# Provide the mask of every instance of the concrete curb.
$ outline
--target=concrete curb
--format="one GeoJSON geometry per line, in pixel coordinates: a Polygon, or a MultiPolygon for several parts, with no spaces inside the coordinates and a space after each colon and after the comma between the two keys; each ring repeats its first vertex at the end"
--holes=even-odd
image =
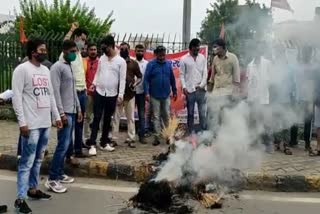
{"type": "MultiPolygon", "coordinates": [[[[244,173],[242,181],[239,187],[240,189],[251,190],[277,191],[288,192],[320,192],[320,175],[291,175],[264,173],[244,173]]],[[[128,181],[141,182],[143,181],[152,175],[152,166],[147,164],[142,164],[138,166],[133,166],[121,164],[111,163],[104,161],[89,160],[82,162],[79,168],[72,168],[66,165],[66,169],[65,170],[67,174],[75,176],[101,178],[123,180],[128,181]]],[[[17,167],[17,159],[15,155],[0,154],[0,169],[12,170],[15,171],[17,167]]],[[[43,174],[47,174],[51,160],[47,157],[43,162],[41,170],[43,174]]]]}

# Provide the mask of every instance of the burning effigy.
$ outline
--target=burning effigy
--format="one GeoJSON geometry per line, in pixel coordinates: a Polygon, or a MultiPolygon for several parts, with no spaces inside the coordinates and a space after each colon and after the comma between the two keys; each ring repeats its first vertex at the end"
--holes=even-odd
{"type": "MultiPolygon", "coordinates": [[[[190,167],[193,155],[198,145],[197,138],[194,134],[186,140],[182,139],[183,134],[180,134],[184,131],[178,128],[178,120],[174,116],[170,121],[168,127],[163,130],[162,135],[167,141],[169,145],[168,151],[156,157],[159,162],[159,166],[155,170],[152,176],[140,186],[138,193],[130,199],[130,206],[146,211],[148,213],[193,213],[193,207],[187,204],[188,200],[198,201],[204,208],[221,208],[226,189],[211,179],[199,179],[197,173],[190,167]]],[[[212,149],[212,146],[206,145],[207,149],[212,149]]]]}

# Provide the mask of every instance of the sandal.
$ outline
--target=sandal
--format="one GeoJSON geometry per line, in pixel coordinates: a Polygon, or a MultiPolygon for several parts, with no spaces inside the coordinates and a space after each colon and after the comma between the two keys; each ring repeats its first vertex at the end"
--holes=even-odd
{"type": "Polygon", "coordinates": [[[285,155],[293,155],[292,151],[288,148],[285,147],[284,150],[285,155]]]}

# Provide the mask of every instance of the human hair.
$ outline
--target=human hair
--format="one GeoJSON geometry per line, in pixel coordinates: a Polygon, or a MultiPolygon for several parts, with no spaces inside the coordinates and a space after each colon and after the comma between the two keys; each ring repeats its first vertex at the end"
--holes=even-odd
{"type": "Polygon", "coordinates": [[[135,46],[135,49],[145,49],[145,47],[141,44],[139,44],[135,46]]]}
{"type": "Polygon", "coordinates": [[[65,40],[62,45],[63,52],[64,51],[66,51],[72,48],[77,47],[76,43],[74,41],[70,40],[65,40]]]}
{"type": "Polygon", "coordinates": [[[82,28],[79,28],[75,29],[73,33],[73,37],[77,36],[78,37],[82,35],[82,34],[86,34],[84,35],[88,36],[88,31],[86,29],[82,28]]]}
{"type": "Polygon", "coordinates": [[[157,54],[161,53],[166,52],[166,48],[164,46],[160,45],[159,47],[158,45],[154,51],[155,54],[157,54]]]}
{"type": "Polygon", "coordinates": [[[115,48],[115,41],[113,36],[112,35],[108,35],[102,39],[101,42],[101,46],[102,44],[108,46],[113,46],[111,47],[115,48]]]}
{"type": "Polygon", "coordinates": [[[97,46],[97,44],[93,42],[89,42],[87,45],[87,49],[90,49],[92,47],[97,46]]]}
{"type": "Polygon", "coordinates": [[[121,46],[125,45],[129,47],[127,48],[130,49],[130,46],[127,42],[123,42],[119,45],[121,46]]]}
{"type": "Polygon", "coordinates": [[[33,39],[29,39],[26,45],[28,59],[31,60],[32,58],[32,54],[33,52],[37,52],[38,47],[46,43],[45,42],[45,41],[39,38],[31,38],[33,39]]]}
{"type": "Polygon", "coordinates": [[[226,44],[225,40],[224,40],[220,38],[218,39],[216,39],[213,44],[213,45],[217,45],[221,47],[225,50],[226,50],[226,44]]]}
{"type": "Polygon", "coordinates": [[[191,40],[189,44],[189,51],[192,47],[196,47],[200,46],[200,42],[201,43],[199,39],[195,38],[191,40]]]}

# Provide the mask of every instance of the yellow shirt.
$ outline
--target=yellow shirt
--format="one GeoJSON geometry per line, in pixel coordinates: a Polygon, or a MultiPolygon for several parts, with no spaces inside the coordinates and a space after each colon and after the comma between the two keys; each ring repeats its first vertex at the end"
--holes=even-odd
{"type": "Polygon", "coordinates": [[[212,65],[212,70],[214,73],[214,75],[211,75],[209,82],[214,82],[214,88],[213,93],[219,95],[232,95],[234,90],[234,86],[233,88],[234,83],[240,83],[240,68],[238,59],[236,55],[232,53],[228,52],[227,52],[225,57],[224,58],[220,58],[217,56],[214,57],[212,65]]]}

